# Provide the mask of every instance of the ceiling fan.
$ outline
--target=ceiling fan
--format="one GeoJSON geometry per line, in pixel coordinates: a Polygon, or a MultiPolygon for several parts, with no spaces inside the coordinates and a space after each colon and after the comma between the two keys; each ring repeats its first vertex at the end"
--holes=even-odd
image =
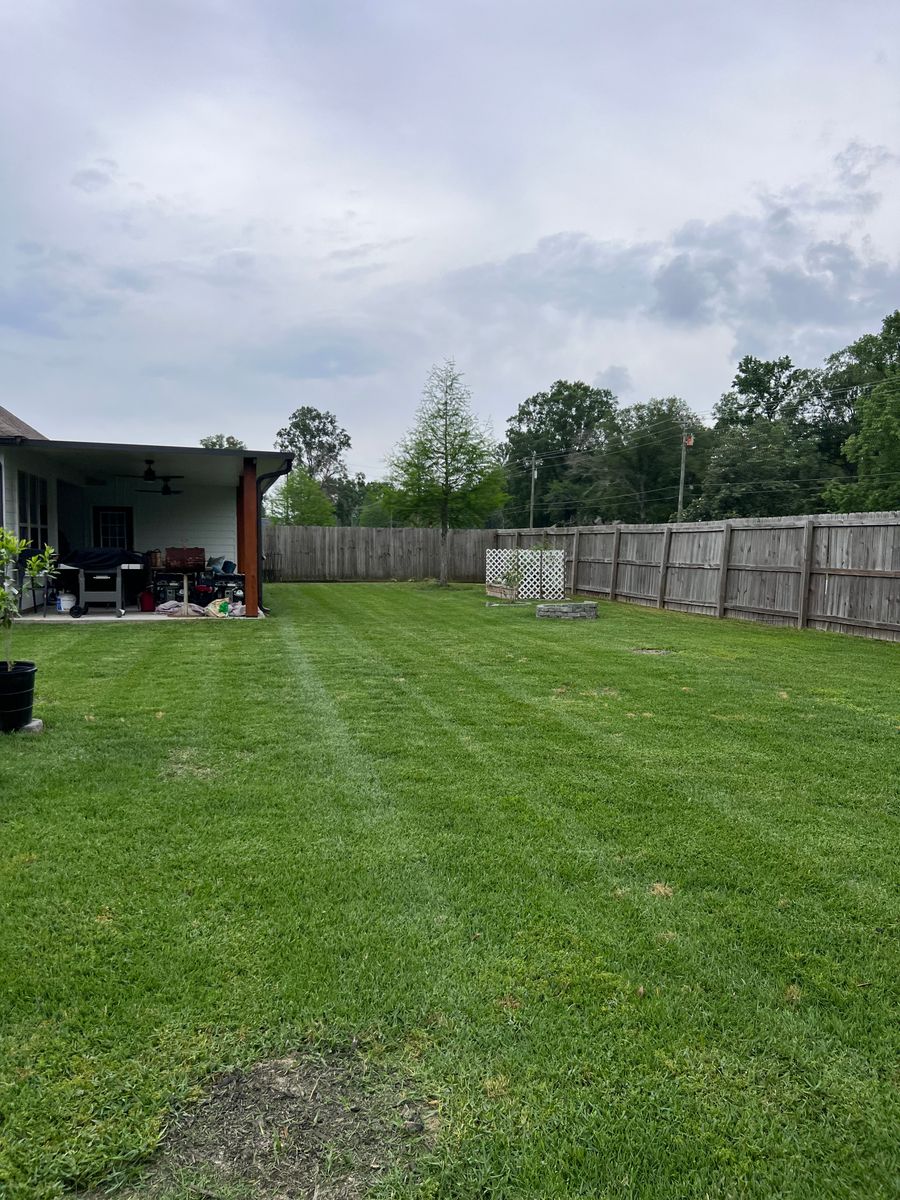
{"type": "Polygon", "coordinates": [[[181,490],[171,488],[170,483],[170,479],[183,478],[183,476],[154,476],[154,479],[162,483],[161,489],[140,488],[135,490],[144,493],[165,496],[170,496],[183,494],[181,490]]]}
{"type": "Polygon", "coordinates": [[[146,466],[144,472],[138,476],[124,476],[127,478],[132,478],[141,479],[143,482],[152,483],[159,481],[184,478],[184,475],[169,475],[167,476],[157,475],[153,465],[155,460],[151,459],[145,460],[146,466]]]}

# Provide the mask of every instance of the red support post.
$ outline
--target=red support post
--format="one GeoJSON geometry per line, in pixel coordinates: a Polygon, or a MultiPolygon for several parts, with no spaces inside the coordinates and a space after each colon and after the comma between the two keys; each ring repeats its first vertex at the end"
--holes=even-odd
{"type": "Polygon", "coordinates": [[[258,575],[258,510],[256,459],[247,457],[244,462],[239,491],[238,549],[239,557],[238,569],[245,577],[245,598],[246,616],[258,617],[259,580],[258,575]]]}

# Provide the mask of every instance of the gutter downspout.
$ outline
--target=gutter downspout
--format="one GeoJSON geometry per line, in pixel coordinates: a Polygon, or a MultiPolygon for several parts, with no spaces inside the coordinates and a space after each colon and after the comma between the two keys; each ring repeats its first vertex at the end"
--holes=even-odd
{"type": "Polygon", "coordinates": [[[262,524],[263,497],[269,486],[279,478],[286,475],[292,470],[294,455],[288,455],[284,460],[280,467],[274,471],[258,475],[256,483],[257,493],[257,541],[258,563],[258,604],[261,612],[266,612],[263,601],[263,547],[262,524]]]}

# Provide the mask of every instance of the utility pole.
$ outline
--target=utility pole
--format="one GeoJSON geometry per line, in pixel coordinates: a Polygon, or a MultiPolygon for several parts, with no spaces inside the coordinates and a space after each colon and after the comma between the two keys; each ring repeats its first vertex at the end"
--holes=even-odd
{"type": "Polygon", "coordinates": [[[530,501],[529,529],[533,529],[534,525],[535,483],[536,485],[537,470],[542,464],[542,460],[537,459],[534,451],[532,451],[531,460],[531,478],[530,501]]]}
{"type": "Polygon", "coordinates": [[[693,433],[683,430],[681,442],[680,480],[679,482],[677,521],[681,522],[683,518],[683,507],[686,466],[686,450],[693,445],[693,433]]]}

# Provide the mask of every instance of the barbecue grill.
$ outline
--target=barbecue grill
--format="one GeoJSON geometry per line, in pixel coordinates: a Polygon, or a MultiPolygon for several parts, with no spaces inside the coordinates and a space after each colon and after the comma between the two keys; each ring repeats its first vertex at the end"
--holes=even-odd
{"type": "Polygon", "coordinates": [[[112,605],[118,617],[124,616],[123,571],[145,571],[144,557],[132,551],[104,548],[92,548],[74,552],[67,556],[67,561],[59,564],[59,570],[78,572],[78,602],[70,611],[71,617],[78,618],[88,613],[90,606],[95,604],[112,605]]]}

